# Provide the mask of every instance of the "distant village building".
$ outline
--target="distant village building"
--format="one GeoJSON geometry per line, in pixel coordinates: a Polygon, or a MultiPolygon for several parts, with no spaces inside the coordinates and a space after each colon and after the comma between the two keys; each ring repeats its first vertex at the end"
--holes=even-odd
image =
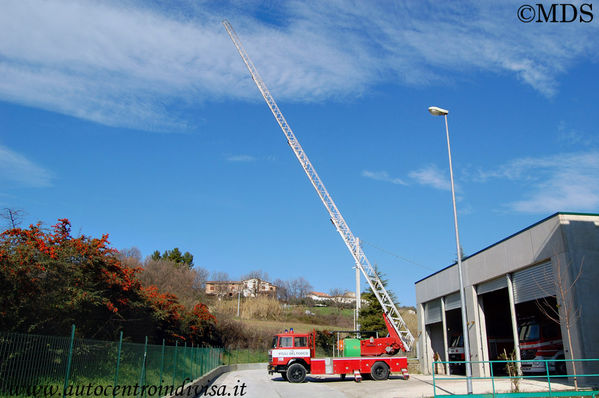
{"type": "Polygon", "coordinates": [[[244,297],[271,296],[273,298],[276,294],[277,287],[271,283],[257,278],[253,278],[241,281],[206,281],[206,294],[218,296],[219,298],[226,297],[232,297],[238,295],[239,293],[244,297]]]}
{"type": "Polygon", "coordinates": [[[325,293],[313,291],[306,296],[316,302],[327,302],[331,300],[332,298],[331,296],[325,293]]]}
{"type": "MultiPolygon", "coordinates": [[[[335,303],[344,304],[354,304],[356,300],[355,293],[351,292],[347,292],[342,295],[338,296],[331,296],[328,294],[319,292],[311,291],[307,297],[312,299],[315,302],[325,304],[335,303]]],[[[366,304],[366,300],[362,299],[362,303],[366,304]]]]}
{"type": "Polygon", "coordinates": [[[344,304],[354,304],[356,301],[356,297],[354,292],[345,292],[343,295],[339,296],[335,296],[331,297],[331,300],[337,303],[344,304]]]}

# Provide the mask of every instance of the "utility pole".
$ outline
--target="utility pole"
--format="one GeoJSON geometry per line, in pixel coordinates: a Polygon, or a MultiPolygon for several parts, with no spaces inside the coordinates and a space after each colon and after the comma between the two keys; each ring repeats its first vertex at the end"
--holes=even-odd
{"type": "Polygon", "coordinates": [[[240,300],[241,288],[238,288],[238,295],[237,312],[237,316],[239,319],[240,315],[240,300]]]}
{"type": "MultiPolygon", "coordinates": [[[[355,315],[354,330],[360,331],[359,315],[361,306],[361,297],[360,278],[361,274],[360,270],[357,266],[353,268],[355,268],[356,288],[355,294],[356,302],[355,315]]],[[[360,243],[359,238],[356,238],[357,244],[359,247],[360,243]]],[[[358,338],[360,338],[360,334],[358,332],[358,338]]]]}

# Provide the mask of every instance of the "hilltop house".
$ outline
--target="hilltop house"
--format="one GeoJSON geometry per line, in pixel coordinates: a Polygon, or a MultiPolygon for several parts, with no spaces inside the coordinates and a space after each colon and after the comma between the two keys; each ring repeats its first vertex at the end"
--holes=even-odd
{"type": "Polygon", "coordinates": [[[225,297],[232,297],[240,294],[245,297],[269,296],[274,297],[276,294],[277,287],[271,283],[257,278],[252,278],[241,281],[207,281],[205,292],[209,295],[215,295],[220,298],[225,297]]]}

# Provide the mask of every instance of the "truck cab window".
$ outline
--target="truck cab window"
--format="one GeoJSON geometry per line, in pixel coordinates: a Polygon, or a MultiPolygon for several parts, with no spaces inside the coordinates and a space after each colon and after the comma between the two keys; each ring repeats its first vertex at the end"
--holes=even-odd
{"type": "Polygon", "coordinates": [[[280,337],[279,340],[279,347],[283,348],[292,347],[292,341],[293,343],[292,337],[280,337]]]}
{"type": "Polygon", "coordinates": [[[307,337],[295,337],[294,340],[294,346],[297,347],[305,347],[308,345],[307,342],[307,337]]]}

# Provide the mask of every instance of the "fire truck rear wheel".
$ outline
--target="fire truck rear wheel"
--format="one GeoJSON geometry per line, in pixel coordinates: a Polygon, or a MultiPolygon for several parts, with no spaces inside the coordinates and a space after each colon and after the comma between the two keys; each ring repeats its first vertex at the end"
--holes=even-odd
{"type": "Polygon", "coordinates": [[[389,375],[389,368],[386,363],[381,362],[377,362],[372,366],[371,371],[371,375],[374,380],[384,380],[388,379],[389,375]]]}
{"type": "Polygon", "coordinates": [[[304,366],[302,364],[298,363],[293,363],[295,364],[290,365],[287,370],[287,378],[289,382],[294,383],[301,383],[305,380],[306,374],[306,370],[304,366]]]}

